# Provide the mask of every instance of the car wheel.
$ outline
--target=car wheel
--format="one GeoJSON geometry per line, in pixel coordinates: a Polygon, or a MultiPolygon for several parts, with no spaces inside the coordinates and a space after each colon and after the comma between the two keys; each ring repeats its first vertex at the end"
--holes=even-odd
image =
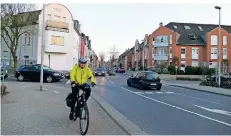
{"type": "Polygon", "coordinates": [[[53,81],[53,77],[51,76],[47,76],[46,79],[47,82],[50,83],[53,81]]]}
{"type": "Polygon", "coordinates": [[[161,86],[159,86],[158,85],[157,90],[160,90],[161,88],[161,86]]]}
{"type": "Polygon", "coordinates": [[[131,84],[128,80],[127,82],[127,85],[130,86],[131,86],[131,84]]]}
{"type": "Polygon", "coordinates": [[[19,74],[17,78],[19,82],[20,81],[23,81],[24,80],[24,76],[21,74],[19,74]]]}
{"type": "Polygon", "coordinates": [[[142,84],[140,82],[139,87],[139,89],[142,90],[144,89],[142,84]]]}

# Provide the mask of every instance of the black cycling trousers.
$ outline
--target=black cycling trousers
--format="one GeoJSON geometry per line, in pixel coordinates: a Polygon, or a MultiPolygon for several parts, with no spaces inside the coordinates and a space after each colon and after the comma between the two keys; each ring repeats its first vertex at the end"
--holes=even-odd
{"type": "MultiPolygon", "coordinates": [[[[72,91],[71,106],[71,112],[75,111],[74,110],[75,104],[77,100],[77,94],[78,94],[80,89],[79,86],[74,86],[73,88],[72,86],[72,91]]],[[[87,90],[85,94],[85,99],[88,100],[89,96],[90,98],[91,90],[87,90]]]]}

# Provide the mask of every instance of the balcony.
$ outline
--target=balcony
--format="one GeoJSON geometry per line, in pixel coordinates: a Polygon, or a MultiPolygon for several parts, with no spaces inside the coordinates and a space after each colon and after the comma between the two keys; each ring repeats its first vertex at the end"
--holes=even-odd
{"type": "Polygon", "coordinates": [[[168,56],[166,55],[158,56],[160,55],[154,55],[154,60],[168,60],[168,56]]]}
{"type": "Polygon", "coordinates": [[[69,29],[69,24],[64,22],[60,22],[49,20],[47,20],[46,28],[47,27],[58,28],[65,29],[69,29]]]}
{"type": "Polygon", "coordinates": [[[168,42],[166,41],[164,42],[156,42],[154,43],[154,47],[167,47],[168,46],[168,42]]]}

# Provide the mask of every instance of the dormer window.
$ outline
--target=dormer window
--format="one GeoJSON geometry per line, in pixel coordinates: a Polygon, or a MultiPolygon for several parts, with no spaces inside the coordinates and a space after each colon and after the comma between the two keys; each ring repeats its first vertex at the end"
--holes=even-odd
{"type": "Polygon", "coordinates": [[[188,35],[191,40],[196,40],[196,36],[194,34],[190,34],[188,35]]]}
{"type": "Polygon", "coordinates": [[[203,30],[201,26],[198,26],[198,28],[200,31],[204,31],[203,30]]]}
{"type": "Polygon", "coordinates": [[[184,26],[185,29],[191,29],[190,26],[184,26]]]}
{"type": "Polygon", "coordinates": [[[177,29],[177,26],[175,25],[172,26],[176,29],[177,29]]]}

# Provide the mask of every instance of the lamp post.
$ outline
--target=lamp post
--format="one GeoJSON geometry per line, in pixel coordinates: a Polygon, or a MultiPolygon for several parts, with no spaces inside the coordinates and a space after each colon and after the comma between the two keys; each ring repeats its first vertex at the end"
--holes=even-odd
{"type": "Polygon", "coordinates": [[[42,26],[42,35],[41,50],[41,67],[40,71],[41,69],[40,74],[40,91],[42,91],[43,87],[43,70],[44,56],[45,43],[44,36],[45,24],[44,20],[45,22],[45,4],[43,4],[43,11],[42,26]]]}
{"type": "Polygon", "coordinates": [[[218,42],[218,49],[219,47],[218,52],[218,84],[220,88],[220,84],[221,82],[220,79],[221,81],[220,77],[221,65],[221,55],[220,57],[221,51],[221,7],[219,6],[215,6],[214,8],[219,10],[219,27],[218,42]]]}

